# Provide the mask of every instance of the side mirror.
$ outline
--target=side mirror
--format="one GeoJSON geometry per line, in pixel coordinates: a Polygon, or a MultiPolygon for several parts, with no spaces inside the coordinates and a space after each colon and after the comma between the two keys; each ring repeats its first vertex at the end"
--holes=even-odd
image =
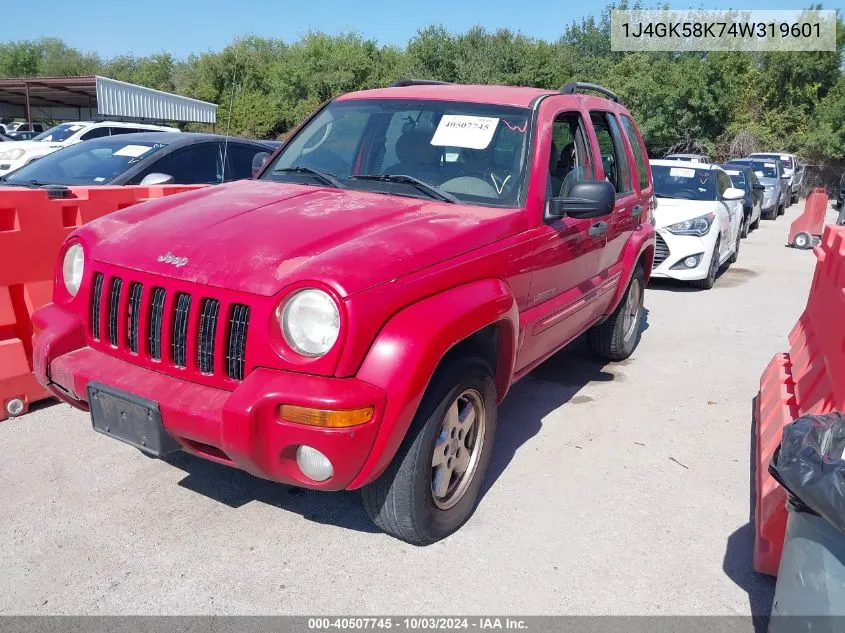
{"type": "Polygon", "coordinates": [[[735,187],[731,187],[726,189],[722,196],[723,200],[739,200],[743,199],[745,194],[743,190],[735,187]]]}
{"type": "Polygon", "coordinates": [[[144,186],[159,185],[172,184],[175,182],[175,178],[171,175],[162,173],[153,172],[146,175],[139,184],[144,186]]]}
{"type": "Polygon", "coordinates": [[[258,152],[253,156],[252,163],[252,175],[255,176],[261,169],[265,165],[267,161],[270,156],[270,152],[258,152]]]}
{"type": "Polygon", "coordinates": [[[765,185],[758,183],[753,185],[753,189],[756,191],[764,191],[765,189],[765,185]]]}
{"type": "Polygon", "coordinates": [[[610,214],[615,207],[616,193],[614,186],[606,180],[581,182],[573,185],[568,197],[550,199],[548,215],[554,218],[560,218],[566,216],[577,218],[591,218],[604,216],[610,214]]]}

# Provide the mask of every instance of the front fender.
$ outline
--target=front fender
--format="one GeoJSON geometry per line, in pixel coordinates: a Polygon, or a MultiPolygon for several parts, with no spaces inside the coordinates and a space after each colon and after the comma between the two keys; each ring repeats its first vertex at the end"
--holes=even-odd
{"type": "Polygon", "coordinates": [[[649,222],[643,222],[635,230],[623,253],[622,260],[622,272],[621,281],[617,287],[615,296],[608,309],[608,314],[612,314],[622,299],[625,293],[636,266],[641,260],[645,275],[645,283],[647,284],[651,275],[656,239],[656,235],[653,225],[649,222]]]}
{"type": "Polygon", "coordinates": [[[380,332],[357,374],[358,378],[384,389],[388,394],[384,417],[370,455],[361,471],[347,488],[358,488],[376,479],[391,462],[406,434],[432,376],[441,360],[453,346],[490,324],[498,324],[498,359],[495,374],[499,401],[503,398],[511,381],[515,360],[519,317],[515,300],[507,284],[503,280],[491,279],[466,284],[425,299],[396,313],[380,332]]]}

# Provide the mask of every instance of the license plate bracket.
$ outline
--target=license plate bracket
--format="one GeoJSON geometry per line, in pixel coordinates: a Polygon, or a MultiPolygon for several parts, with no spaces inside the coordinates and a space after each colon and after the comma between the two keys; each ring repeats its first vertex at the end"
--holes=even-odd
{"type": "Polygon", "coordinates": [[[96,382],[92,382],[88,384],[88,401],[91,415],[92,425],[95,431],[127,443],[152,456],[160,457],[181,449],[180,445],[164,428],[158,403],[96,382]]]}

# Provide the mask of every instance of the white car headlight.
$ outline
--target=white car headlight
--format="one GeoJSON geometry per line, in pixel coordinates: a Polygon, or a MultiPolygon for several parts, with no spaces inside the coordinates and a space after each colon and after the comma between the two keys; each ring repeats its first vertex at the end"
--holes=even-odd
{"type": "Polygon", "coordinates": [[[338,308],[332,297],[322,290],[310,288],[296,292],[283,305],[279,319],[281,330],[286,341],[295,351],[306,356],[317,357],[325,355],[333,346],[337,340],[340,328],[340,317],[338,308]]]}
{"type": "Polygon", "coordinates": [[[693,235],[701,237],[708,233],[712,225],[716,214],[710,213],[705,215],[668,226],[667,230],[676,235],[693,235]]]}
{"type": "Polygon", "coordinates": [[[4,152],[0,152],[0,160],[15,160],[19,158],[25,154],[25,150],[20,148],[16,148],[4,152]]]}
{"type": "Polygon", "coordinates": [[[62,268],[64,285],[71,296],[75,296],[78,292],[82,281],[84,269],[84,252],[82,246],[77,243],[69,247],[65,254],[62,268]]]}

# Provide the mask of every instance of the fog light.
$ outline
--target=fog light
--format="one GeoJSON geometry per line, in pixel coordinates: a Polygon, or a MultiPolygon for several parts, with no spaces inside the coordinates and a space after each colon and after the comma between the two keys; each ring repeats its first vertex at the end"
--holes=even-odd
{"type": "Polygon", "coordinates": [[[684,265],[688,268],[695,268],[698,264],[698,257],[692,256],[688,257],[684,260],[684,265]]]}
{"type": "Polygon", "coordinates": [[[308,478],[319,482],[327,480],[333,475],[333,467],[329,459],[318,450],[306,445],[300,445],[297,450],[296,455],[296,460],[300,469],[308,478]]]}

